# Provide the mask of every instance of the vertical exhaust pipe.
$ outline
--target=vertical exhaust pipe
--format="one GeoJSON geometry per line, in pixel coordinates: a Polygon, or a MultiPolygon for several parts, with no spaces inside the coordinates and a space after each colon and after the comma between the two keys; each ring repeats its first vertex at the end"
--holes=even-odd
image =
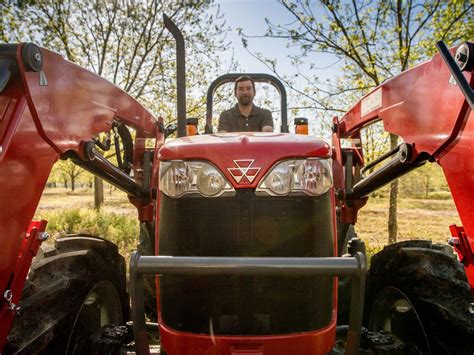
{"type": "Polygon", "coordinates": [[[167,15],[163,14],[164,25],[173,36],[176,42],[176,57],[177,93],[177,115],[178,137],[186,136],[186,91],[185,47],[184,39],[181,31],[171,19],[167,15]]]}

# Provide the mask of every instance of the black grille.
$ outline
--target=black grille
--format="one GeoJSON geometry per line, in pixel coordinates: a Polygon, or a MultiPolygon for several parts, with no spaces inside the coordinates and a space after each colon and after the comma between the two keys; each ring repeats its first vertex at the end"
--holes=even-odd
{"type": "MultiPolygon", "coordinates": [[[[302,197],[257,197],[253,190],[238,190],[236,196],[220,198],[191,198],[171,199],[161,194],[160,209],[159,249],[161,255],[186,256],[261,256],[284,257],[317,257],[334,255],[333,242],[332,215],[329,193],[318,198],[302,197]]],[[[279,334],[308,331],[321,328],[329,324],[332,313],[333,282],[331,277],[239,277],[193,276],[179,277],[167,276],[161,277],[160,286],[162,317],[165,324],[176,330],[207,334],[250,335],[279,334]]]]}

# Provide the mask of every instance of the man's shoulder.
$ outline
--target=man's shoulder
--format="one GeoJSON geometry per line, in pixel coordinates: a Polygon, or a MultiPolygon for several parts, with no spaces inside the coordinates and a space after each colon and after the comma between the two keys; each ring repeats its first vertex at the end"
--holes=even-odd
{"type": "Polygon", "coordinates": [[[267,115],[271,115],[271,111],[265,108],[260,107],[255,105],[255,107],[257,114],[267,115]]]}
{"type": "Polygon", "coordinates": [[[235,115],[235,113],[236,107],[234,107],[236,106],[232,107],[228,109],[221,112],[221,117],[229,117],[235,115]]]}

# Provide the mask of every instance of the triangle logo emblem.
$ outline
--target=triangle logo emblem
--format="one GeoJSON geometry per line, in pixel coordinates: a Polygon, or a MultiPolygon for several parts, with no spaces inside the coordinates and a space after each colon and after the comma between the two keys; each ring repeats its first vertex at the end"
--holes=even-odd
{"type": "Polygon", "coordinates": [[[235,167],[229,168],[227,169],[232,176],[238,184],[251,184],[259,173],[261,169],[260,167],[253,167],[254,159],[243,159],[241,160],[233,160],[235,167]]]}

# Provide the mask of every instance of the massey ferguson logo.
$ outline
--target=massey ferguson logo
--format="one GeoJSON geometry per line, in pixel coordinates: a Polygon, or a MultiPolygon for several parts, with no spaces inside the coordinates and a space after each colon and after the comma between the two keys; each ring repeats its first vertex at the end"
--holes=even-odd
{"type": "Polygon", "coordinates": [[[236,181],[237,183],[242,184],[251,184],[261,169],[260,167],[256,167],[252,166],[254,162],[254,159],[248,159],[246,160],[233,160],[236,167],[228,168],[229,172],[236,181]]]}

